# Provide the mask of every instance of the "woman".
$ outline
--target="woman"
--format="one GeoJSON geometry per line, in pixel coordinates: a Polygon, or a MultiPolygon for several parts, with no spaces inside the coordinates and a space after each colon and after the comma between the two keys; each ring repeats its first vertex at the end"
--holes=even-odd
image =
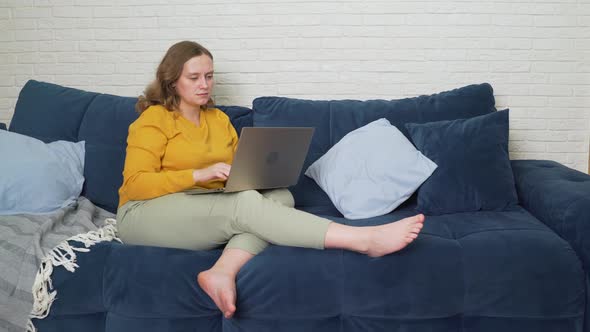
{"type": "Polygon", "coordinates": [[[213,57],[209,51],[197,43],[184,41],[171,46],[157,69],[156,80],[147,87],[144,96],[140,96],[135,108],[141,115],[129,128],[128,144],[117,216],[120,236],[125,243],[202,250],[206,250],[225,245],[223,253],[213,267],[198,274],[197,283],[212,299],[226,318],[232,317],[236,309],[235,277],[242,266],[270,243],[282,245],[321,249],[328,248],[348,249],[374,257],[388,254],[402,249],[416,238],[423,225],[424,215],[419,215],[384,225],[367,227],[354,227],[343,225],[294,209],[294,199],[287,189],[272,190],[260,192],[251,190],[237,193],[215,193],[203,195],[186,195],[181,191],[194,187],[215,188],[222,187],[230,172],[232,160],[238,141],[237,135],[227,116],[213,105],[211,98],[213,84],[213,57]]]}

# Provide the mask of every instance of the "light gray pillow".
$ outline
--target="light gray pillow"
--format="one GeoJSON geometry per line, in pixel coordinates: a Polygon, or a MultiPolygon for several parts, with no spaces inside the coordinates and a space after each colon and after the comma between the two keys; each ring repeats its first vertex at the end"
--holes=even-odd
{"type": "Polygon", "coordinates": [[[326,192],[337,209],[348,219],[356,219],[369,218],[389,213],[410,197],[417,189],[436,169],[437,165],[418,151],[402,133],[386,119],[383,118],[370,123],[347,134],[325,154],[315,162],[306,170],[305,175],[314,179],[319,186],[326,192]]]}
{"type": "Polygon", "coordinates": [[[84,180],[83,173],[84,167],[85,141],[75,143],[66,141],[58,141],[47,144],[35,138],[11,132],[0,130],[0,153],[2,160],[0,164],[0,215],[4,215],[24,213],[48,213],[68,205],[75,201],[81,193],[84,180]]]}

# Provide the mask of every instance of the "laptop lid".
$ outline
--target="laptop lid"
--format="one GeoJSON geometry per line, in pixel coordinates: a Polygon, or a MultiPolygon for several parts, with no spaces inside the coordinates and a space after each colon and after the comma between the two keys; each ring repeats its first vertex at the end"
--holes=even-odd
{"type": "Polygon", "coordinates": [[[256,189],[282,188],[291,186],[297,183],[304,162],[306,157],[314,130],[312,127],[243,127],[240,136],[236,153],[234,157],[230,173],[225,188],[225,192],[229,192],[256,189]]]}

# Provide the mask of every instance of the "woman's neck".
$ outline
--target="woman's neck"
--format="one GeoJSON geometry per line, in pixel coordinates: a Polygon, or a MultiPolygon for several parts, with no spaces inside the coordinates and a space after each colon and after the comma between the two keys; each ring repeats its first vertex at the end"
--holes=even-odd
{"type": "Polygon", "coordinates": [[[179,105],[179,111],[181,115],[198,126],[200,125],[200,112],[201,108],[199,107],[195,108],[189,107],[183,107],[183,105],[179,105]]]}

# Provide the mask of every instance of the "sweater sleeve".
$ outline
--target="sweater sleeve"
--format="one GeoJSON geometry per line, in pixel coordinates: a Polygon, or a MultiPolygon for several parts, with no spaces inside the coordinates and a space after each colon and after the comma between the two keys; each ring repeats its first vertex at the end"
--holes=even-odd
{"type": "Polygon", "coordinates": [[[125,193],[129,200],[144,200],[153,198],[187,189],[194,185],[193,169],[163,171],[161,161],[166,149],[168,139],[165,116],[159,111],[146,110],[129,128],[129,133],[127,141],[127,152],[123,174],[125,193]]]}

